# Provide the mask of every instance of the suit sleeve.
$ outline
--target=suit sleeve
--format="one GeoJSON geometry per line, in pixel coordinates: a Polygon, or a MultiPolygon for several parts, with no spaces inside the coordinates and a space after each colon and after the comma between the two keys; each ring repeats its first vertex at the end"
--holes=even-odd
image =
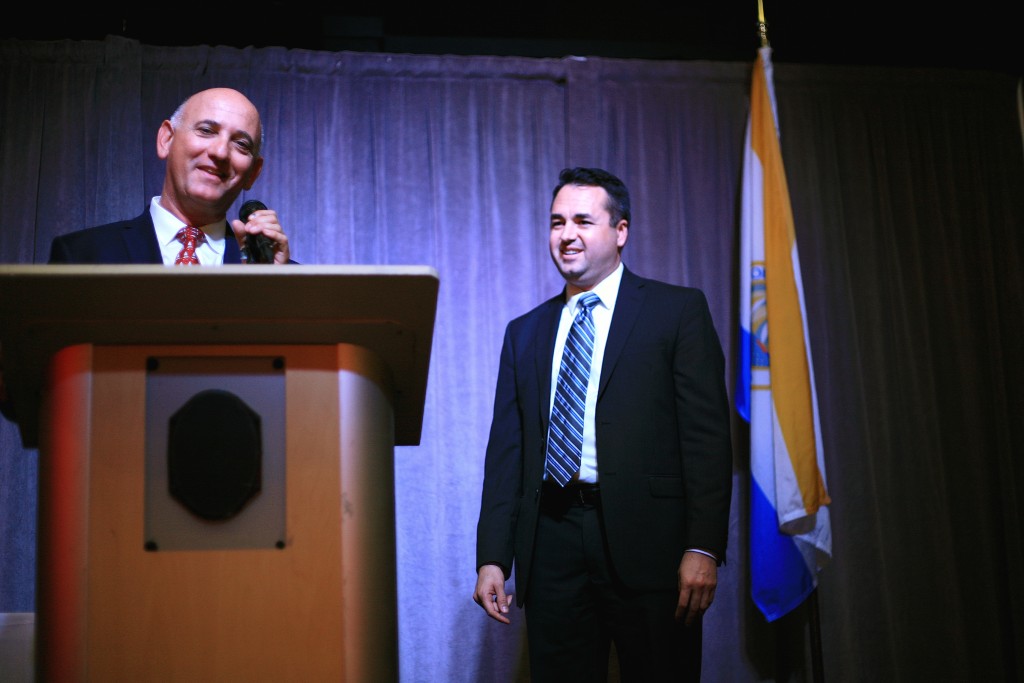
{"type": "Polygon", "coordinates": [[[674,367],[680,444],[687,492],[687,513],[688,546],[713,552],[721,562],[725,559],[732,488],[732,453],[729,404],[725,381],[725,363],[721,344],[713,324],[706,298],[700,290],[691,290],[692,295],[681,318],[674,367]]]}
{"type": "Polygon", "coordinates": [[[523,455],[521,415],[517,397],[516,366],[512,337],[507,327],[501,353],[494,402],[492,421],[486,451],[480,513],[477,530],[477,567],[490,563],[501,565],[508,579],[513,560],[515,530],[521,496],[523,455]]]}

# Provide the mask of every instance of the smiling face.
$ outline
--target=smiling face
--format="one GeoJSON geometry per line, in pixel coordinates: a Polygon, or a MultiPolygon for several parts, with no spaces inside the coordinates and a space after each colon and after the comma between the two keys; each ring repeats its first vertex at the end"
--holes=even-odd
{"type": "Polygon", "coordinates": [[[221,220],[242,190],[250,189],[260,173],[263,161],[258,148],[261,132],[261,122],[256,108],[244,95],[231,89],[217,88],[198,92],[186,102],[177,116],[162,123],[157,136],[157,154],[168,163],[160,202],[164,207],[188,224],[200,226],[221,220]]]}
{"type": "Polygon", "coordinates": [[[604,188],[593,186],[566,185],[559,190],[552,203],[550,225],[550,251],[552,259],[567,284],[570,295],[591,289],[615,270],[620,262],[620,252],[628,237],[628,221],[624,219],[613,225],[607,206],[609,197],[604,188]]]}

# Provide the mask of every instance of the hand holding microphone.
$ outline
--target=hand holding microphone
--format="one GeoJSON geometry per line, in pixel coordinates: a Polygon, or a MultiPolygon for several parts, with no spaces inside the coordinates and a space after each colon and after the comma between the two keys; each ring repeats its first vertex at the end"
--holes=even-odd
{"type": "MultiPolygon", "coordinates": [[[[262,264],[275,264],[275,255],[278,250],[282,251],[285,257],[284,263],[288,261],[287,239],[281,231],[281,239],[276,240],[262,233],[250,233],[245,235],[241,249],[243,263],[262,264]]],[[[242,224],[246,224],[254,212],[269,208],[259,200],[248,200],[241,205],[239,212],[239,219],[242,224]]],[[[274,225],[280,230],[275,221],[274,225]]]]}

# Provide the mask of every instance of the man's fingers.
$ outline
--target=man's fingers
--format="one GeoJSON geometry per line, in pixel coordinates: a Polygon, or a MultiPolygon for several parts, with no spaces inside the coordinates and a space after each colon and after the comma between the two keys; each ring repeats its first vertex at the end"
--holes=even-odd
{"type": "Polygon", "coordinates": [[[492,599],[484,604],[484,609],[490,617],[502,623],[509,624],[511,619],[507,616],[509,608],[509,603],[504,597],[500,597],[496,595],[491,595],[492,599]]]}

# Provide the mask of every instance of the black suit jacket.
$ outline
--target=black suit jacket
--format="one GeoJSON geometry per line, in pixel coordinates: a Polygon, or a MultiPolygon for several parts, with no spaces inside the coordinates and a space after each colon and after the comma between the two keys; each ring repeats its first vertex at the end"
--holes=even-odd
{"type": "MultiPolygon", "coordinates": [[[[51,244],[49,263],[87,264],[163,264],[162,256],[151,215],[148,208],[137,218],[84,229],[54,238],[51,244]]],[[[225,241],[224,264],[241,264],[241,253],[229,225],[225,241]]]]}
{"type": "MultiPolygon", "coordinates": [[[[607,543],[613,565],[626,586],[639,590],[674,590],[678,585],[678,567],[686,547],[703,548],[725,559],[732,481],[730,417],[724,372],[724,355],[702,291],[642,278],[625,269],[623,274],[604,355],[595,415],[597,462],[607,543]]],[[[527,595],[544,466],[551,385],[552,356],[564,294],[560,294],[508,324],[502,347],[486,460],[477,541],[477,567],[492,562],[515,570],[517,602],[522,605],[527,595]]]]}

